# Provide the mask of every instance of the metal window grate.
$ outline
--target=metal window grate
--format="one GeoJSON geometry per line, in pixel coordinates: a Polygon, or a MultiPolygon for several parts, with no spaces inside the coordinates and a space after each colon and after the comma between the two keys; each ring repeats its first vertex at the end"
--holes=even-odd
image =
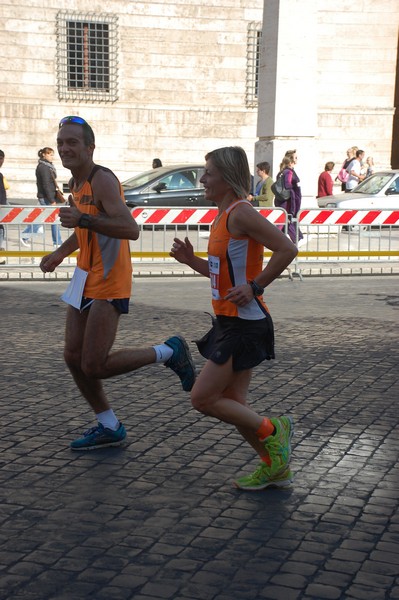
{"type": "Polygon", "coordinates": [[[246,85],[246,106],[249,108],[258,107],[258,102],[259,69],[260,53],[260,48],[262,33],[262,22],[249,22],[247,30],[247,62],[246,85]]]}
{"type": "Polygon", "coordinates": [[[67,11],[60,11],[57,16],[57,90],[59,100],[73,101],[106,102],[115,102],[118,98],[118,87],[117,58],[118,45],[117,36],[117,17],[106,14],[84,14],[67,11]]]}

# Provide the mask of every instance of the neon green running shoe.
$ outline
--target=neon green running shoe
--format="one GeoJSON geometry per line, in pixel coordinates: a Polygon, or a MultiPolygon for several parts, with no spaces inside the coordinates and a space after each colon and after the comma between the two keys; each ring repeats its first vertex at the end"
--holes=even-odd
{"type": "Polygon", "coordinates": [[[290,485],[293,480],[293,475],[289,468],[286,468],[284,472],[271,479],[269,473],[269,468],[266,463],[261,462],[256,470],[252,474],[238,478],[234,481],[234,485],[238,488],[243,490],[252,491],[262,490],[268,487],[282,488],[290,485]]]}
{"type": "Polygon", "coordinates": [[[269,471],[269,477],[272,478],[284,472],[288,466],[291,456],[291,439],[293,435],[293,425],[291,417],[282,416],[282,417],[270,419],[275,428],[275,434],[267,437],[262,441],[269,455],[271,463],[268,467],[269,471]]]}

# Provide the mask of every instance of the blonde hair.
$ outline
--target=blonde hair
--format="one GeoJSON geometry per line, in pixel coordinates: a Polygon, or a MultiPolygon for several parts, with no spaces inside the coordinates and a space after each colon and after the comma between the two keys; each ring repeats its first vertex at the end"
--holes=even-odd
{"type": "Polygon", "coordinates": [[[289,156],[286,154],[282,160],[282,161],[280,164],[280,172],[289,167],[289,165],[293,162],[292,158],[292,154],[291,156],[289,156]]]}
{"type": "Polygon", "coordinates": [[[211,160],[213,164],[220,172],[224,180],[231,186],[237,198],[245,198],[249,195],[251,182],[251,176],[247,157],[245,151],[239,146],[221,147],[206,154],[205,160],[211,160]]]}
{"type": "Polygon", "coordinates": [[[359,148],[357,146],[353,146],[349,148],[348,147],[347,153],[351,154],[352,157],[355,157],[357,152],[359,148]]]}

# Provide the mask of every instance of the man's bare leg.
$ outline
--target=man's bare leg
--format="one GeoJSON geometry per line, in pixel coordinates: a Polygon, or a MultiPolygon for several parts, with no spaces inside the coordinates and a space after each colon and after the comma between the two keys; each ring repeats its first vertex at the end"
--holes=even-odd
{"type": "Polygon", "coordinates": [[[143,349],[121,350],[111,354],[111,349],[115,339],[120,315],[114,306],[107,301],[94,301],[90,308],[82,312],[68,306],[64,357],[68,366],[80,391],[93,409],[96,414],[109,409],[109,404],[104,392],[101,380],[116,375],[132,371],[141,367],[155,362],[155,350],[151,347],[143,349]]]}
{"type": "MultiPolygon", "coordinates": [[[[95,300],[88,309],[81,312],[68,306],[65,342],[65,360],[81,393],[91,406],[101,425],[114,431],[121,425],[112,410],[105,394],[101,380],[106,378],[136,370],[140,367],[162,361],[179,375],[184,389],[190,390],[195,380],[195,369],[188,349],[183,339],[175,335],[163,344],[153,347],[118,350],[112,353],[111,351],[115,338],[119,321],[119,311],[107,300],[95,300]]],[[[82,438],[71,443],[73,449],[87,449],[86,445],[81,448],[82,438]]],[[[106,445],[118,445],[116,442],[106,445]]]]}

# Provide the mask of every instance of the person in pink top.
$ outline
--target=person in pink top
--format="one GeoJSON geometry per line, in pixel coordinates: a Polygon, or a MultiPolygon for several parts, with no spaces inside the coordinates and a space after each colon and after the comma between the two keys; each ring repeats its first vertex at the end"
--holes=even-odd
{"type": "Polygon", "coordinates": [[[331,173],[336,163],[330,161],[325,164],[325,168],[323,172],[319,175],[318,182],[318,189],[317,198],[333,195],[333,179],[331,173]]]}

